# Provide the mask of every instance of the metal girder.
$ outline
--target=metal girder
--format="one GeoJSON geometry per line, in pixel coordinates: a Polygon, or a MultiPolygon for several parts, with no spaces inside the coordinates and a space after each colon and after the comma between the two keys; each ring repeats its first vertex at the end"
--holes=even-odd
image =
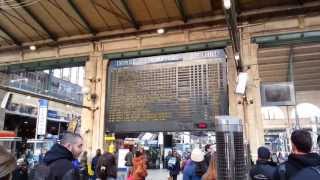
{"type": "Polygon", "coordinates": [[[72,102],[60,99],[57,98],[52,96],[44,95],[41,94],[28,91],[11,87],[4,85],[0,85],[0,89],[5,91],[12,92],[20,94],[37,98],[46,99],[50,101],[51,101],[68,105],[76,107],[83,108],[91,110],[93,109],[90,107],[79,104],[72,102]]]}
{"type": "Polygon", "coordinates": [[[183,7],[182,0],[176,0],[176,4],[181,16],[182,16],[183,23],[184,21],[186,23],[188,20],[186,13],[183,7]]]}
{"type": "MultiPolygon", "coordinates": [[[[240,52],[241,54],[240,47],[240,35],[237,26],[237,16],[235,0],[231,0],[231,5],[230,9],[224,9],[225,14],[226,22],[228,26],[230,38],[232,42],[232,46],[234,54],[234,55],[238,54],[240,59],[237,61],[236,62],[237,67],[241,72],[241,57],[240,52]]],[[[222,4],[223,2],[223,0],[222,0],[222,4]]]]}
{"type": "Polygon", "coordinates": [[[91,26],[89,22],[80,11],[77,6],[75,2],[73,1],[75,0],[68,0],[68,1],[72,8],[77,14],[82,21],[87,27],[90,33],[93,33],[91,34],[96,35],[97,33],[97,31],[92,27],[91,26]]]}
{"type": "Polygon", "coordinates": [[[16,37],[4,28],[0,25],[0,30],[8,36],[14,43],[15,44],[19,46],[23,45],[22,44],[16,37]]]}
{"type": "Polygon", "coordinates": [[[296,3],[300,5],[303,5],[304,4],[303,0],[295,0],[296,3]]]}
{"type": "MultiPolygon", "coordinates": [[[[22,6],[22,10],[23,8],[31,18],[46,32],[50,38],[51,39],[55,41],[57,41],[57,39],[58,39],[56,35],[47,28],[49,27],[45,27],[47,26],[40,20],[38,16],[37,16],[27,7],[22,6]]],[[[19,3],[21,3],[24,1],[20,0],[15,0],[19,3]]]]}
{"type": "Polygon", "coordinates": [[[130,8],[129,7],[127,0],[121,0],[121,2],[123,5],[125,9],[131,20],[132,25],[133,23],[134,28],[138,30],[140,27],[133,14],[130,8]]]}

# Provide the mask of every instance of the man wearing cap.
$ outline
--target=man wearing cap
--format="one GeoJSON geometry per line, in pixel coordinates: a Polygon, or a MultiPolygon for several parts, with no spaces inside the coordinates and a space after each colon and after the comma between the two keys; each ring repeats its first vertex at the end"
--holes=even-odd
{"type": "Polygon", "coordinates": [[[8,152],[6,150],[3,146],[0,145],[0,180],[10,180],[12,176],[12,172],[15,170],[16,166],[16,159],[8,152]]]}
{"type": "Polygon", "coordinates": [[[256,163],[256,166],[251,169],[250,172],[250,176],[252,180],[272,180],[276,171],[277,167],[270,162],[270,154],[271,154],[268,148],[262,146],[258,148],[258,159],[256,163]]]}

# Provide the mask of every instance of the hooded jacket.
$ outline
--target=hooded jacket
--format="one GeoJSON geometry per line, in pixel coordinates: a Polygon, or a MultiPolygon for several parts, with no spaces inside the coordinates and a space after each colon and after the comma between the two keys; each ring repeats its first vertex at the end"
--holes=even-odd
{"type": "Polygon", "coordinates": [[[116,160],[114,155],[108,152],[105,152],[104,154],[100,156],[98,160],[96,169],[97,173],[97,177],[103,180],[105,180],[109,177],[116,178],[117,176],[117,167],[116,160]]]}
{"type": "Polygon", "coordinates": [[[133,160],[133,167],[132,171],[134,172],[132,172],[133,178],[135,180],[144,180],[147,175],[148,175],[147,172],[147,168],[145,159],[143,155],[142,155],[138,157],[135,157],[133,160]]]}
{"type": "Polygon", "coordinates": [[[275,165],[270,162],[266,160],[258,160],[256,166],[253,167],[250,171],[250,176],[252,180],[258,180],[262,179],[267,180],[272,180],[277,168],[276,165],[275,165]]]}
{"type": "Polygon", "coordinates": [[[74,160],[73,155],[68,149],[63,146],[59,144],[55,144],[46,154],[44,158],[44,162],[50,169],[50,176],[49,174],[50,179],[59,180],[63,180],[64,176],[67,175],[73,174],[75,178],[72,179],[79,179],[79,174],[76,174],[75,175],[73,171],[71,174],[71,170],[73,170],[72,160],[74,160]]]}
{"type": "MultiPolygon", "coordinates": [[[[301,155],[290,154],[287,161],[285,163],[284,161],[285,169],[286,174],[285,172],[286,179],[288,179],[292,178],[301,170],[308,167],[315,166],[319,166],[320,164],[320,157],[318,154],[314,153],[307,153],[309,154],[301,155]]],[[[276,180],[280,180],[280,173],[279,166],[277,172],[276,170],[275,178],[276,180]]]]}

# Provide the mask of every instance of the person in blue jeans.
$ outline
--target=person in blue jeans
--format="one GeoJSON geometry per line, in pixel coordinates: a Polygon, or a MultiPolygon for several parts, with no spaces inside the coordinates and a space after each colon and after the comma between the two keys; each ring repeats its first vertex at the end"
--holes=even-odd
{"type": "Polygon", "coordinates": [[[197,148],[193,150],[191,154],[191,162],[189,162],[186,166],[183,171],[183,180],[201,180],[201,176],[205,173],[206,169],[207,168],[202,168],[201,164],[205,164],[204,157],[204,153],[199,149],[197,148]]]}

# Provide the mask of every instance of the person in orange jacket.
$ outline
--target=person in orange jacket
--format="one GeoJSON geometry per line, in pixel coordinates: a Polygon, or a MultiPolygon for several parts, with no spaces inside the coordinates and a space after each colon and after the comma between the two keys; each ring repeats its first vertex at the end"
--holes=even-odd
{"type": "Polygon", "coordinates": [[[132,172],[133,180],[145,180],[146,176],[148,175],[147,171],[147,167],[145,158],[141,152],[137,151],[134,158],[133,159],[133,165],[132,172]]]}

